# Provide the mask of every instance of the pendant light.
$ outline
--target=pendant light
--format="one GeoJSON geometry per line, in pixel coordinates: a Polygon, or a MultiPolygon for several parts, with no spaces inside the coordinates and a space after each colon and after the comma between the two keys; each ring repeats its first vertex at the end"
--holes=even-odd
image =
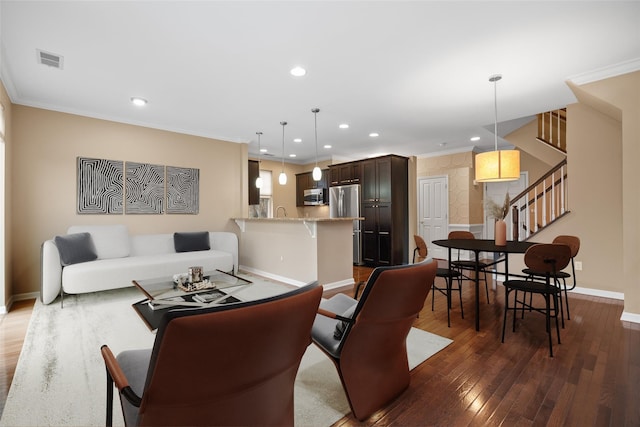
{"type": "MultiPolygon", "coordinates": [[[[258,153],[258,159],[259,169],[260,171],[261,155],[261,141],[260,143],[262,132],[255,132],[258,136],[258,144],[259,148],[258,153]]],[[[262,178],[259,174],[256,179],[255,184],[256,188],[260,189],[262,186],[263,182],[262,178]]]]}
{"type": "Polygon", "coordinates": [[[284,130],[287,123],[286,121],[279,122],[282,126],[282,167],[281,172],[279,176],[279,184],[282,185],[286,185],[287,181],[287,176],[284,171],[284,135],[285,131],[284,130]]]}
{"type": "Polygon", "coordinates": [[[322,177],[322,172],[318,165],[318,152],[317,129],[317,113],[320,111],[318,107],[311,110],[314,114],[314,118],[315,140],[315,167],[313,168],[312,175],[314,181],[320,181],[322,177]]]}
{"type": "Polygon", "coordinates": [[[520,154],[519,150],[498,150],[497,110],[497,82],[503,77],[499,74],[490,76],[489,81],[494,84],[494,107],[495,119],[494,126],[495,142],[494,151],[480,153],[475,156],[475,178],[477,182],[500,182],[518,180],[520,176],[520,154]]]}

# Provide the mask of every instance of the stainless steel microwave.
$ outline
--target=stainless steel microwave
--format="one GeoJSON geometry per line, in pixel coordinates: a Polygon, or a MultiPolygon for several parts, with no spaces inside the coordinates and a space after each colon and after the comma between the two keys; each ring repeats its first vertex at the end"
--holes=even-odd
{"type": "Polygon", "coordinates": [[[315,189],[308,189],[303,191],[304,199],[304,205],[324,205],[326,200],[325,194],[326,190],[321,188],[315,189]]]}

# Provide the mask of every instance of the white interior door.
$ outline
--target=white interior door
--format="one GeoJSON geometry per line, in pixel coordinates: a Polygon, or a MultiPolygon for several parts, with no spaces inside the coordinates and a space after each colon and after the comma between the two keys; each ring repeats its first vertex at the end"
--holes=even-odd
{"type": "Polygon", "coordinates": [[[430,243],[434,240],[446,239],[448,234],[448,203],[447,176],[436,177],[419,178],[418,183],[418,216],[419,220],[418,229],[419,235],[424,239],[428,246],[429,256],[436,258],[446,259],[448,255],[447,249],[430,243]]]}
{"type": "MultiPolygon", "coordinates": [[[[492,183],[485,183],[484,194],[485,200],[491,200],[502,207],[507,191],[511,200],[525,189],[528,184],[528,172],[521,172],[519,181],[515,181],[492,183]]],[[[485,218],[484,231],[484,239],[490,239],[494,238],[494,219],[488,215],[485,205],[484,220],[485,218]]],[[[505,219],[507,226],[507,240],[512,240],[512,217],[511,210],[505,219]]]]}

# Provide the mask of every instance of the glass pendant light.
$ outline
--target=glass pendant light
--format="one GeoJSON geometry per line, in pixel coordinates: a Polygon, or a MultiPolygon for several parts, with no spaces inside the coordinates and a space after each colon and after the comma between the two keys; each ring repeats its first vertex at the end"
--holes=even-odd
{"type": "Polygon", "coordinates": [[[489,81],[494,83],[494,105],[495,121],[494,125],[495,143],[494,151],[486,152],[477,154],[475,158],[475,176],[477,182],[501,182],[518,180],[520,176],[520,154],[519,150],[498,150],[497,111],[497,94],[496,83],[503,77],[499,74],[490,76],[489,81]]]}
{"type": "Polygon", "coordinates": [[[287,176],[284,171],[284,130],[287,123],[286,121],[279,122],[282,126],[282,167],[281,172],[279,176],[279,184],[282,185],[286,185],[287,181],[287,176]]]}
{"type": "MultiPolygon", "coordinates": [[[[261,155],[261,144],[260,140],[261,138],[262,132],[255,132],[258,136],[258,144],[259,148],[258,153],[258,159],[259,169],[260,171],[261,155]]],[[[262,187],[263,183],[262,177],[259,174],[256,179],[255,184],[256,188],[260,189],[262,187]]]]}
{"type": "Polygon", "coordinates": [[[320,111],[318,107],[311,110],[314,114],[315,141],[315,167],[313,168],[312,175],[314,181],[320,181],[322,177],[322,173],[320,168],[318,166],[318,156],[317,125],[317,113],[320,111]]]}

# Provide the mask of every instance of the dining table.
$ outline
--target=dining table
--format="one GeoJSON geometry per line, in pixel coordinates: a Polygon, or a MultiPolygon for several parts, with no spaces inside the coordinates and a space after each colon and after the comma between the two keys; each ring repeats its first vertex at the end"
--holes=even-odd
{"type": "MultiPolygon", "coordinates": [[[[443,247],[448,248],[448,256],[449,270],[451,271],[452,267],[451,263],[452,259],[452,249],[469,251],[474,253],[475,269],[475,275],[474,279],[475,289],[475,325],[476,331],[480,331],[480,306],[479,275],[480,269],[479,264],[481,252],[493,253],[499,256],[494,258],[494,262],[490,265],[496,265],[502,261],[504,264],[504,272],[505,280],[508,280],[508,254],[524,254],[529,247],[533,246],[537,242],[521,241],[507,241],[505,245],[497,245],[494,239],[441,239],[432,241],[433,244],[443,247]]],[[[450,294],[446,297],[449,301],[450,294]]]]}

